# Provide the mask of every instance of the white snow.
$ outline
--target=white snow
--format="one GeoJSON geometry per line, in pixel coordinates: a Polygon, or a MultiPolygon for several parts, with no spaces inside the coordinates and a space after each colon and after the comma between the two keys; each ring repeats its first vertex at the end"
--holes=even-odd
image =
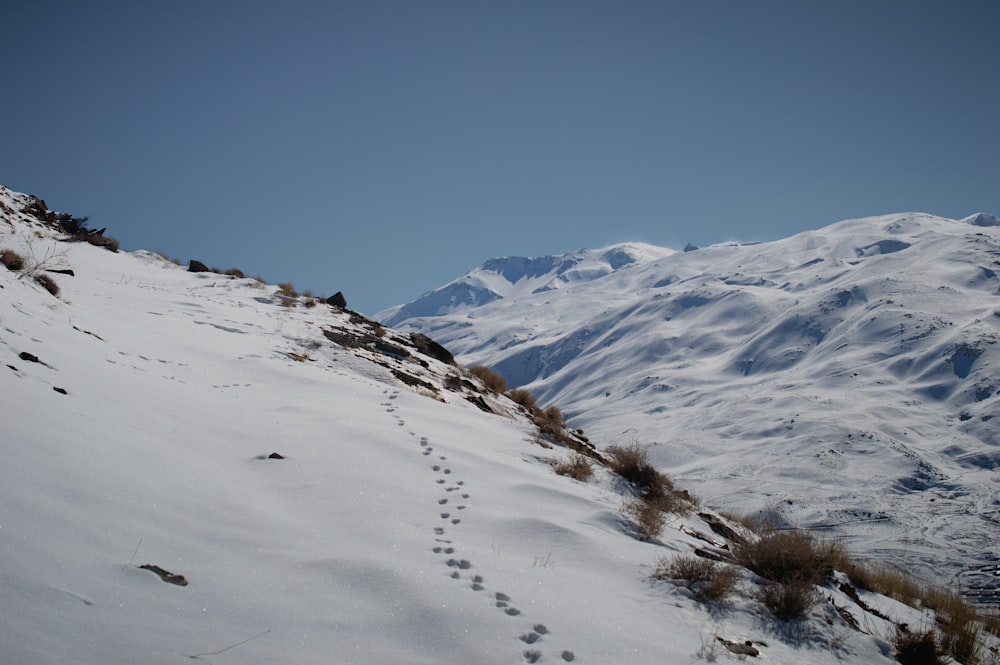
{"type": "MultiPolygon", "coordinates": [[[[841,222],[779,241],[746,245],[731,242],[682,253],[648,251],[640,261],[554,291],[500,293],[495,301],[434,312],[422,304],[459,285],[497,279],[491,262],[412,303],[376,315],[403,329],[427,331],[468,364],[485,364],[554,405],[603,444],[636,441],[652,445],[657,464],[718,509],[775,512],[800,525],[827,526],[861,556],[893,560],[938,583],[952,584],[960,570],[997,562],[1000,537],[1000,438],[994,418],[1000,413],[1000,229],[983,213],[961,220],[906,213],[841,222]]],[[[577,261],[573,253],[550,261],[555,264],[577,261]]]]}
{"type": "MultiPolygon", "coordinates": [[[[762,660],[772,663],[890,663],[889,625],[872,619],[867,633],[852,632],[825,601],[798,625],[775,622],[752,598],[753,582],[745,576],[742,595],[717,608],[702,606],[670,584],[649,582],[648,569],[660,556],[691,551],[707,528],[697,516],[673,517],[660,543],[639,542],[621,510],[627,490],[604,470],[588,485],[552,474],[548,460],[566,454],[531,443],[531,425],[507,402],[510,417],[485,413],[441,384],[450,368],[431,358],[392,360],[370,348],[348,349],[327,339],[324,330],[364,332],[364,324],[328,306],[285,308],[273,288],[250,280],[186,271],[148,252],[114,253],[87,244],[58,242],[55,233],[21,213],[26,197],[0,188],[0,246],[76,274],[54,274],[62,293],[55,298],[27,277],[0,267],[0,410],[3,462],[0,466],[0,661],[6,664],[115,663],[493,663],[554,662],[664,664],[733,658],[715,638],[762,641],[762,660]],[[394,368],[434,385],[434,391],[409,388],[392,375],[394,368]],[[186,587],[163,582],[145,563],[185,577],[186,587]]],[[[901,607],[902,620],[921,621],[919,614],[901,607]]],[[[389,330],[386,341],[403,344],[404,338],[389,330]]]]}

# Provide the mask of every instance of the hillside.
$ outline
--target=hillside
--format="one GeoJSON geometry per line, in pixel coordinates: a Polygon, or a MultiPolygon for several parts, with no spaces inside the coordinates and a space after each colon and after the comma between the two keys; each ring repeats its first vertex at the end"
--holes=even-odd
{"type": "MultiPolygon", "coordinates": [[[[641,489],[597,463],[587,483],[554,474],[551,462],[565,460],[571,451],[539,432],[525,410],[502,394],[492,393],[429,340],[383,327],[355,312],[233,273],[193,272],[147,251],[120,252],[110,238],[78,228],[72,236],[42,201],[0,188],[0,297],[1,421],[0,510],[0,661],[6,664],[213,662],[217,663],[668,663],[756,658],[776,663],[892,663],[902,626],[934,627],[936,616],[853,586],[843,572],[828,570],[803,590],[810,602],[800,618],[778,619],[767,607],[762,592],[785,587],[735,564],[734,548],[756,537],[706,507],[688,506],[664,516],[663,532],[643,538],[632,510],[641,489]],[[693,578],[651,579],[651,571],[680,555],[734,575],[728,596],[707,600],[693,578]]],[[[583,440],[568,432],[556,437],[577,450],[591,452],[583,440]]]]}
{"type": "Polygon", "coordinates": [[[427,332],[447,346],[464,362],[490,365],[515,385],[523,385],[601,441],[648,443],[656,463],[717,508],[763,512],[800,524],[825,528],[868,557],[903,562],[923,576],[943,582],[966,570],[997,563],[995,544],[1000,530],[1000,438],[994,417],[1000,412],[1000,228],[996,219],[982,213],[959,221],[921,214],[899,214],[843,222],[774,242],[752,244],[728,243],[682,252],[626,245],[542,259],[496,259],[407,305],[376,315],[400,329],[427,332]],[[628,253],[634,260],[608,263],[582,280],[564,281],[558,270],[532,274],[529,286],[554,284],[561,288],[524,288],[526,279],[497,270],[496,265],[563,265],[628,253]],[[443,303],[446,295],[474,290],[488,284],[495,297],[443,303]]]}

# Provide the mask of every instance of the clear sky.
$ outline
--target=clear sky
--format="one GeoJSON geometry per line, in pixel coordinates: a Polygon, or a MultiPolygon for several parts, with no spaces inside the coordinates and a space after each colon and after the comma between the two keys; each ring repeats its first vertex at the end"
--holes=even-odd
{"type": "Polygon", "coordinates": [[[44,198],[53,209],[89,216],[127,249],[143,248],[285,282],[324,295],[343,289],[351,307],[369,314],[415,298],[494,256],[560,253],[635,239],[680,249],[686,243],[774,239],[851,217],[913,210],[960,218],[977,211],[1000,214],[1000,3],[993,0],[734,1],[428,0],[327,2],[194,0],[61,2],[8,2],[0,31],[0,70],[2,74],[0,183],[44,198]]]}

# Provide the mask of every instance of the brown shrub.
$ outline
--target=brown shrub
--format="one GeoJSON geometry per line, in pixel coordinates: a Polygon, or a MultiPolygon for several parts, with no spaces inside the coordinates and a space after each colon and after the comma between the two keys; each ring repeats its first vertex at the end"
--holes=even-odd
{"type": "Polygon", "coordinates": [[[582,482],[586,482],[593,476],[593,469],[591,460],[582,454],[576,453],[566,460],[559,462],[554,465],[554,470],[557,475],[568,476],[582,482]]]}
{"type": "Polygon", "coordinates": [[[294,298],[298,297],[298,293],[295,289],[292,283],[288,282],[284,283],[280,283],[277,285],[279,293],[289,298],[294,298]]]}
{"type": "Polygon", "coordinates": [[[304,306],[307,308],[314,308],[318,304],[316,298],[311,297],[304,299],[304,306]]]}
{"type": "Polygon", "coordinates": [[[835,569],[848,559],[844,548],[837,543],[818,539],[806,531],[791,530],[787,531],[776,531],[766,534],[755,541],[738,545],[734,550],[734,555],[739,563],[766,579],[783,584],[803,582],[812,585],[830,579],[835,569]]]}
{"type": "Polygon", "coordinates": [[[687,588],[700,600],[720,600],[732,592],[739,578],[739,573],[734,567],[695,556],[684,556],[680,555],[671,559],[663,558],[659,561],[651,576],[655,580],[683,580],[687,588]]]}
{"type": "Polygon", "coordinates": [[[813,582],[807,579],[793,578],[785,582],[770,584],[761,587],[759,591],[759,597],[762,603],[777,617],[784,620],[796,620],[805,617],[809,610],[817,603],[820,598],[813,582]]]}
{"type": "Polygon", "coordinates": [[[40,273],[33,276],[34,281],[43,287],[53,296],[58,296],[60,292],[60,288],[53,278],[48,275],[43,273],[40,273]]]}
{"type": "Polygon", "coordinates": [[[501,375],[486,367],[482,366],[474,366],[467,368],[468,373],[481,380],[485,388],[489,391],[496,394],[501,394],[507,392],[507,382],[501,375]]]}
{"type": "Polygon", "coordinates": [[[605,450],[610,456],[609,464],[611,469],[631,483],[648,497],[659,497],[673,493],[673,484],[666,475],[658,471],[649,461],[647,451],[636,443],[625,446],[610,446],[605,450]]]}
{"type": "Polygon", "coordinates": [[[941,661],[933,630],[929,629],[922,632],[907,632],[897,629],[893,641],[896,652],[896,660],[905,665],[939,665],[941,661]]]}
{"type": "Polygon", "coordinates": [[[23,270],[25,268],[26,262],[23,256],[12,250],[8,249],[4,249],[0,254],[0,261],[8,270],[15,271],[23,270]]]}
{"type": "Polygon", "coordinates": [[[629,502],[626,506],[626,512],[633,518],[637,530],[642,540],[651,540],[661,535],[665,522],[665,513],[660,507],[647,501],[637,499],[629,502]]]}
{"type": "Polygon", "coordinates": [[[235,268],[227,269],[223,274],[229,276],[239,279],[243,279],[247,276],[240,270],[235,268]]]}
{"type": "Polygon", "coordinates": [[[536,425],[543,434],[547,434],[558,440],[562,439],[562,434],[566,427],[560,410],[556,406],[551,406],[544,410],[538,409],[533,409],[533,419],[536,425]]]}
{"type": "Polygon", "coordinates": [[[527,390],[522,388],[516,388],[508,391],[508,397],[513,401],[531,411],[537,408],[537,400],[533,394],[527,390]]]}

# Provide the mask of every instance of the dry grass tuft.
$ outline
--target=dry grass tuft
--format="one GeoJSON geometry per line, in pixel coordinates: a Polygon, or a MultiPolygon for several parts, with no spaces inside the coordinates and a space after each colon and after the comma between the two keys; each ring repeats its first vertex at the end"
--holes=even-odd
{"type": "Polygon", "coordinates": [[[564,476],[568,476],[582,482],[586,482],[593,476],[593,466],[591,460],[582,454],[576,453],[566,460],[556,463],[553,468],[556,474],[564,476]]]}
{"type": "Polygon", "coordinates": [[[479,379],[487,390],[495,394],[501,394],[507,392],[507,382],[500,374],[484,366],[473,366],[467,368],[467,372],[471,375],[479,379]]]}
{"type": "Polygon", "coordinates": [[[775,582],[783,583],[803,581],[815,584],[831,579],[834,571],[848,560],[846,550],[838,543],[817,538],[808,532],[799,530],[769,532],[755,541],[739,545],[734,549],[734,554],[739,563],[762,577],[775,582]]]}
{"type": "Polygon", "coordinates": [[[0,261],[8,270],[15,271],[19,271],[24,269],[26,265],[26,261],[23,256],[12,250],[8,249],[4,249],[0,254],[0,261]]]}
{"type": "Polygon", "coordinates": [[[804,618],[808,612],[820,599],[820,595],[816,590],[814,583],[810,580],[794,578],[786,582],[769,584],[759,588],[759,599],[778,618],[789,621],[804,618]]]}
{"type": "Polygon", "coordinates": [[[664,511],[655,504],[639,499],[629,501],[625,508],[626,513],[631,516],[635,523],[636,528],[642,540],[649,541],[659,537],[662,533],[666,518],[664,511]]]}
{"type": "Polygon", "coordinates": [[[636,443],[625,446],[609,446],[606,451],[610,456],[610,468],[631,483],[647,497],[658,498],[672,493],[674,488],[672,483],[666,475],[658,471],[649,461],[647,451],[636,443]]]}
{"type": "Polygon", "coordinates": [[[906,632],[898,628],[893,639],[893,643],[896,653],[896,659],[903,665],[938,665],[942,662],[939,656],[939,650],[935,640],[934,630],[930,629],[922,632],[906,632]]]}
{"type": "Polygon", "coordinates": [[[846,551],[839,543],[819,539],[804,530],[772,531],[754,541],[741,544],[733,548],[737,562],[764,578],[775,583],[761,587],[760,599],[777,617],[787,620],[801,619],[819,599],[814,585],[830,580],[835,570],[843,568],[848,559],[846,551]]]}
{"type": "Polygon", "coordinates": [[[508,396],[511,400],[531,411],[537,408],[537,400],[533,394],[527,390],[522,388],[517,388],[509,391],[508,396]]]}
{"type": "Polygon", "coordinates": [[[280,294],[289,298],[295,298],[299,296],[292,283],[288,282],[284,283],[279,283],[277,286],[280,294]]]}
{"type": "Polygon", "coordinates": [[[60,292],[60,287],[51,276],[40,272],[33,277],[34,281],[41,286],[52,295],[57,297],[60,292]]]}
{"type": "Polygon", "coordinates": [[[662,557],[651,575],[652,579],[665,580],[683,580],[686,586],[699,600],[712,601],[720,600],[732,593],[739,578],[739,571],[731,566],[695,556],[684,556],[680,555],[670,559],[662,557]]]}

